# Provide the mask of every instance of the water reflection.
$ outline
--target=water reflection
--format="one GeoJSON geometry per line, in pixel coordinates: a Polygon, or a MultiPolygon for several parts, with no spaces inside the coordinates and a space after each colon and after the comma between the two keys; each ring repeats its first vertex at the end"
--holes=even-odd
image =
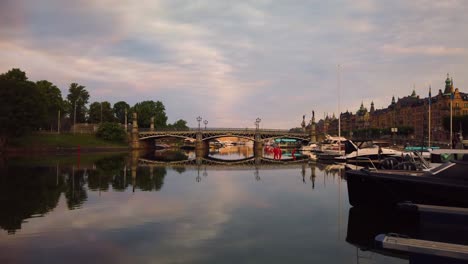
{"type": "MultiPolygon", "coordinates": [[[[60,196],[63,194],[65,199],[67,208],[71,210],[81,208],[88,199],[88,192],[106,192],[110,191],[123,192],[127,190],[136,191],[158,191],[162,189],[169,168],[179,174],[187,173],[187,168],[194,168],[185,166],[143,165],[133,166],[131,155],[125,154],[109,156],[101,157],[91,160],[76,159],[71,165],[69,161],[62,162],[56,161],[56,166],[33,166],[21,164],[15,164],[7,169],[3,168],[3,172],[0,176],[1,207],[0,216],[0,227],[10,233],[21,228],[23,220],[33,217],[42,216],[56,207],[60,196]],[[132,175],[132,167],[135,171],[132,175]]],[[[324,165],[317,163],[304,163],[299,165],[302,182],[306,185],[310,180],[312,190],[315,188],[315,180],[317,172],[323,172],[326,177],[343,172],[342,168],[330,165],[324,165]],[[309,181],[305,178],[308,174],[309,181]]],[[[279,168],[266,165],[253,165],[243,168],[251,171],[254,179],[258,181],[262,181],[262,176],[270,174],[272,169],[279,168]]],[[[205,165],[195,165],[196,171],[195,182],[200,182],[204,178],[208,178],[210,170],[221,170],[218,166],[205,165]]]]}
{"type": "Polygon", "coordinates": [[[405,210],[394,208],[366,208],[354,207],[349,209],[348,223],[346,241],[351,244],[356,246],[360,251],[355,253],[359,254],[364,251],[368,251],[375,252],[384,256],[391,256],[410,261],[410,263],[422,263],[447,264],[452,263],[467,264],[467,260],[442,257],[412,253],[380,248],[375,241],[376,236],[380,234],[399,234],[397,236],[432,241],[460,244],[464,245],[468,244],[468,231],[466,228],[467,216],[463,214],[444,214],[436,212],[418,212],[414,210],[405,210]]]}
{"type": "MultiPolygon", "coordinates": [[[[0,232],[0,248],[11,248],[25,253],[15,255],[5,251],[0,252],[0,262],[34,262],[40,254],[39,248],[52,248],[57,254],[50,262],[66,262],[64,257],[79,253],[96,262],[166,262],[213,263],[228,262],[283,263],[288,260],[297,263],[349,263],[355,253],[354,248],[346,243],[342,235],[346,233],[346,224],[342,223],[348,214],[343,166],[324,165],[319,163],[263,164],[250,164],[243,166],[224,166],[204,164],[183,165],[166,162],[161,164],[142,164],[138,160],[146,154],[123,153],[125,154],[90,157],[86,155],[80,157],[79,167],[76,157],[51,158],[37,162],[30,160],[7,164],[0,176],[0,228],[11,234],[7,236],[0,232]]],[[[68,262],[79,262],[71,258],[67,257],[68,262]]]]}

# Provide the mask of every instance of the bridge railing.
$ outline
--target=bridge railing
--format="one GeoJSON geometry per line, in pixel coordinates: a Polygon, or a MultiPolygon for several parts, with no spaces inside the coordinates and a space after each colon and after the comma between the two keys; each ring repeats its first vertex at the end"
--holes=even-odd
{"type": "MultiPolygon", "coordinates": [[[[172,128],[156,128],[155,127],[154,132],[170,132],[168,131],[175,132],[191,131],[194,132],[198,131],[207,132],[217,132],[221,131],[232,132],[252,132],[252,133],[256,132],[256,128],[206,128],[208,129],[203,128],[197,129],[199,128],[190,128],[187,130],[179,130],[172,128]]],[[[287,129],[260,129],[257,131],[265,133],[283,133],[300,134],[296,132],[291,132],[287,129]]],[[[139,128],[140,133],[141,132],[148,132],[151,130],[148,128],[139,128]]]]}

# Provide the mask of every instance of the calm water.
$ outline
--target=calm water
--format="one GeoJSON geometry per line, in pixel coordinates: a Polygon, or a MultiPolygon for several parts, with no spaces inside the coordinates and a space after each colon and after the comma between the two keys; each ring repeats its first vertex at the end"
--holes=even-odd
{"type": "MultiPolygon", "coordinates": [[[[357,232],[348,233],[348,217],[350,210],[343,168],[337,165],[310,164],[225,166],[201,165],[137,165],[135,153],[82,155],[78,156],[50,156],[8,159],[3,161],[0,171],[0,263],[251,263],[408,263],[408,261],[359,250],[346,240],[353,242],[357,232]]],[[[248,156],[251,152],[240,150],[230,154],[213,154],[229,158],[248,156]]],[[[152,153],[144,157],[162,157],[166,154],[152,153]]],[[[186,153],[189,158],[194,155],[186,153]]]]}

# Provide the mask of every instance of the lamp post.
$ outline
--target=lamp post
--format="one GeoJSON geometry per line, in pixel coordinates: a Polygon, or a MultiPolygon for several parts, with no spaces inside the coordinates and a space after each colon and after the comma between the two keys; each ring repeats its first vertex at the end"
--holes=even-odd
{"type": "Polygon", "coordinates": [[[393,145],[396,145],[396,140],[395,136],[398,131],[398,128],[397,127],[393,127],[392,126],[391,131],[393,135],[393,145]]]}
{"type": "Polygon", "coordinates": [[[124,119],[125,131],[128,132],[127,119],[127,114],[128,116],[127,112],[127,108],[126,107],[124,112],[125,116],[124,119]]]}
{"type": "Polygon", "coordinates": [[[207,126],[208,122],[209,121],[205,120],[203,122],[205,126],[205,131],[207,128],[207,126]]]}
{"type": "Polygon", "coordinates": [[[199,115],[196,119],[198,122],[198,130],[200,130],[200,122],[202,121],[202,117],[200,116],[199,115]]]}
{"type": "Polygon", "coordinates": [[[76,131],[76,113],[77,103],[80,99],[81,101],[81,97],[77,98],[74,102],[74,115],[73,130],[74,135],[76,131]]]}
{"type": "Polygon", "coordinates": [[[260,118],[256,118],[255,125],[256,123],[256,130],[259,130],[259,125],[261,121],[261,119],[260,118]]]}

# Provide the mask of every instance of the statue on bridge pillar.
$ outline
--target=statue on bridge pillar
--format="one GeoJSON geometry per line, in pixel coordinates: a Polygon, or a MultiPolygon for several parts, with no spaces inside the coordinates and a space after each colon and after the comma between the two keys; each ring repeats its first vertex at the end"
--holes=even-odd
{"type": "Polygon", "coordinates": [[[301,125],[303,132],[305,132],[306,123],[305,122],[305,115],[303,115],[303,119],[301,125]]]}
{"type": "Polygon", "coordinates": [[[154,117],[151,117],[150,122],[150,131],[154,131],[155,130],[154,123],[154,117]]]}
{"type": "Polygon", "coordinates": [[[315,142],[317,141],[316,138],[316,129],[315,118],[315,114],[313,110],[312,113],[311,123],[310,136],[310,142],[313,143],[311,142],[315,142]]]}

